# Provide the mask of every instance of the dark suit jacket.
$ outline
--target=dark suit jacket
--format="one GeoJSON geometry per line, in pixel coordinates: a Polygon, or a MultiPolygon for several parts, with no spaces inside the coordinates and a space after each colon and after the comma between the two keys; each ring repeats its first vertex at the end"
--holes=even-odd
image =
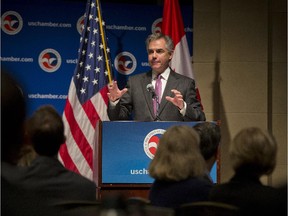
{"type": "Polygon", "coordinates": [[[200,201],[204,201],[208,200],[208,196],[213,184],[207,180],[203,178],[193,177],[188,179],[180,181],[169,181],[171,182],[165,181],[155,180],[152,185],[149,194],[149,199],[152,205],[156,206],[174,208],[178,208],[183,204],[200,201]]]}
{"type": "Polygon", "coordinates": [[[139,74],[129,77],[127,84],[128,91],[122,96],[118,104],[114,107],[108,106],[108,115],[111,121],[120,120],[150,121],[158,120],[163,121],[204,121],[206,120],[204,112],[202,111],[200,102],[197,100],[196,96],[195,81],[192,79],[177,73],[171,70],[160,104],[158,118],[154,115],[152,98],[152,94],[147,91],[147,85],[151,83],[152,77],[152,71],[145,73],[139,74]],[[181,92],[184,100],[187,104],[186,115],[183,117],[178,108],[170,102],[165,99],[165,96],[169,96],[174,97],[174,94],[170,90],[175,89],[181,92]]]}
{"type": "Polygon", "coordinates": [[[20,184],[26,189],[42,195],[44,199],[48,202],[52,203],[60,201],[70,201],[74,200],[79,201],[96,201],[96,185],[95,183],[80,175],[66,169],[56,158],[52,158],[43,156],[38,156],[27,169],[24,178],[20,184]]]}
{"type": "Polygon", "coordinates": [[[272,187],[263,185],[258,178],[253,176],[242,173],[241,174],[237,173],[229,182],[221,184],[214,186],[210,193],[209,198],[212,201],[217,201],[226,203],[234,205],[240,208],[241,215],[268,215],[266,216],[275,215],[287,215],[283,213],[283,208],[280,212],[280,208],[273,208],[278,205],[276,204],[281,202],[281,198],[277,189],[272,187]]]}
{"type": "Polygon", "coordinates": [[[41,215],[46,216],[56,215],[60,215],[58,209],[57,210],[53,207],[48,205],[42,194],[35,193],[32,191],[23,188],[22,184],[25,173],[25,169],[22,167],[18,167],[3,161],[1,161],[1,215],[17,216],[21,215],[22,216],[37,216],[41,215]]]}

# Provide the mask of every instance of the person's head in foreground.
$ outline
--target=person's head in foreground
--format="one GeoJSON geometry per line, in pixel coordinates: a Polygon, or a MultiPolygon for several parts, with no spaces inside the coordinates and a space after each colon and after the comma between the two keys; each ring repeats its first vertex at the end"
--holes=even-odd
{"type": "Polygon", "coordinates": [[[170,181],[178,181],[190,178],[191,177],[204,176],[205,170],[205,162],[203,157],[200,152],[199,145],[200,139],[198,133],[191,127],[183,125],[169,127],[160,139],[156,153],[153,159],[150,164],[149,170],[149,174],[154,178],[159,180],[170,181]]]}
{"type": "Polygon", "coordinates": [[[237,172],[242,172],[259,177],[263,175],[268,175],[272,173],[276,165],[277,144],[274,138],[271,134],[256,127],[250,127],[241,130],[234,138],[230,146],[229,153],[230,158],[233,169],[237,172]]]}

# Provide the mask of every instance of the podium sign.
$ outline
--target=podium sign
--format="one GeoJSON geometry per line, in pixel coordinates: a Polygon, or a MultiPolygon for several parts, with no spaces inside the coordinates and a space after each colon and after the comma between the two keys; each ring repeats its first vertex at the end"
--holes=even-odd
{"type": "MultiPolygon", "coordinates": [[[[111,121],[102,122],[102,141],[101,156],[102,158],[100,171],[101,175],[100,184],[150,184],[154,181],[149,175],[148,168],[156,150],[159,139],[168,127],[175,125],[183,125],[194,126],[200,122],[151,122],[111,121]]],[[[215,164],[211,176],[216,183],[216,166],[215,164]]]]}

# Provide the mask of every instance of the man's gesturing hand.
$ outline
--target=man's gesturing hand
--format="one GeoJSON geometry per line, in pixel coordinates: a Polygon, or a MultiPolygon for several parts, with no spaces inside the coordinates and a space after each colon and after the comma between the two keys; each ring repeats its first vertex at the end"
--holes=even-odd
{"type": "Polygon", "coordinates": [[[108,84],[108,90],[109,92],[107,93],[109,100],[113,102],[117,100],[122,97],[122,95],[126,93],[128,90],[129,89],[125,88],[121,90],[118,87],[117,81],[112,81],[112,82],[108,84]]]}
{"type": "Polygon", "coordinates": [[[183,109],[184,105],[184,102],[182,94],[178,90],[174,89],[172,89],[171,92],[173,92],[175,96],[173,97],[168,96],[164,97],[167,98],[165,99],[169,101],[179,108],[180,110],[183,109]]]}

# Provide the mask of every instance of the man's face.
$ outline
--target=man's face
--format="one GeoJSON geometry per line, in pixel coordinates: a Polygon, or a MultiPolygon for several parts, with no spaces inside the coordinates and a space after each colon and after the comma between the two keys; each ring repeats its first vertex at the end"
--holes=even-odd
{"type": "Polygon", "coordinates": [[[148,48],[148,60],[150,67],[151,65],[152,70],[158,73],[162,73],[169,65],[169,63],[172,58],[172,54],[168,52],[168,51],[165,45],[166,45],[165,41],[162,37],[161,39],[153,41],[150,42],[148,48]]]}

